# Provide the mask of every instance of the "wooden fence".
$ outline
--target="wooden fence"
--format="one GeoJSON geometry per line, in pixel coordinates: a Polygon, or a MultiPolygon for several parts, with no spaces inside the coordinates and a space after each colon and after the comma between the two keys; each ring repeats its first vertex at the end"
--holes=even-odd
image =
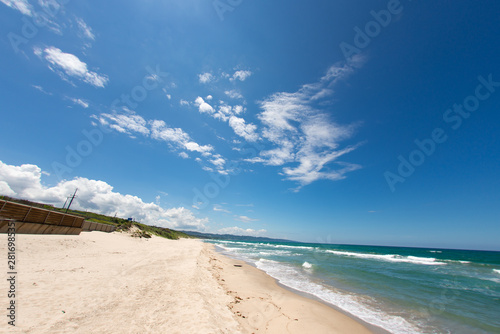
{"type": "Polygon", "coordinates": [[[86,221],[83,217],[65,213],[59,211],[49,210],[37,207],[4,200],[0,200],[0,233],[6,233],[9,222],[15,221],[16,233],[39,234],[80,234],[81,230],[88,231],[95,231],[112,232],[116,230],[116,226],[86,221]]]}

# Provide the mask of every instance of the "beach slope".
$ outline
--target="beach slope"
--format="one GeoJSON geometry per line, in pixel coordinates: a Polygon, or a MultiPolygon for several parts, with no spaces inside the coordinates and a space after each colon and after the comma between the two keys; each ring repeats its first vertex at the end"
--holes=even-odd
{"type": "MultiPolygon", "coordinates": [[[[0,331],[27,333],[263,333],[370,333],[365,327],[348,317],[318,302],[297,295],[278,286],[273,279],[262,272],[241,262],[227,258],[215,252],[212,246],[194,239],[169,240],[154,236],[150,239],[134,238],[125,233],[86,232],[78,236],[50,235],[17,235],[17,266],[18,276],[16,302],[17,307],[16,328],[11,328],[5,319],[0,325],[0,331]]],[[[8,291],[7,281],[2,278],[0,288],[4,293],[8,291]]],[[[0,253],[7,255],[6,242],[2,240],[0,253]]],[[[3,240],[7,235],[0,235],[3,240]]]]}

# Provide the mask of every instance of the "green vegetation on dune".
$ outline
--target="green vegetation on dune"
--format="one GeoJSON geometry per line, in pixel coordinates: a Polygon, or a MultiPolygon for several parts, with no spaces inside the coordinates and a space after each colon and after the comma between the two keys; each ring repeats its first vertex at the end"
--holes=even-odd
{"type": "MultiPolygon", "coordinates": [[[[135,233],[135,236],[139,237],[150,238],[153,234],[164,238],[176,240],[182,238],[198,238],[185,233],[166,228],[148,225],[133,221],[130,221],[126,219],[108,216],[92,212],[75,210],[68,210],[66,213],[83,217],[88,221],[105,224],[113,225],[117,227],[117,231],[129,231],[134,225],[141,231],[139,233],[135,233]]],[[[13,198],[6,196],[0,196],[0,199],[40,208],[62,212],[66,212],[66,209],[58,208],[50,205],[13,198]]]]}

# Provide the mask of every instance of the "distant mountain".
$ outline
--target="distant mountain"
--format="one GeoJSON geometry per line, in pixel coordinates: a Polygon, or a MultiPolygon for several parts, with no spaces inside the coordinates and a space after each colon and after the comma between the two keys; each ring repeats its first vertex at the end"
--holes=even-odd
{"type": "Polygon", "coordinates": [[[276,239],[263,237],[243,236],[234,235],[228,234],[219,234],[205,233],[189,231],[180,231],[183,233],[196,237],[206,239],[212,239],[232,241],[243,241],[266,242],[297,242],[293,241],[284,239],[276,239]]]}

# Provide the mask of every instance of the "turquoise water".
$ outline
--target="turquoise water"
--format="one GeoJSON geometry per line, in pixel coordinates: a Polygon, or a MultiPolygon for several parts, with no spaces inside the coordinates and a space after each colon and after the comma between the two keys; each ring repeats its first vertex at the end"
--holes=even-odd
{"type": "Polygon", "coordinates": [[[288,243],[266,243],[211,240],[224,254],[247,261],[276,279],[283,285],[315,296],[369,323],[394,333],[500,333],[500,252],[367,246],[288,243]]]}

